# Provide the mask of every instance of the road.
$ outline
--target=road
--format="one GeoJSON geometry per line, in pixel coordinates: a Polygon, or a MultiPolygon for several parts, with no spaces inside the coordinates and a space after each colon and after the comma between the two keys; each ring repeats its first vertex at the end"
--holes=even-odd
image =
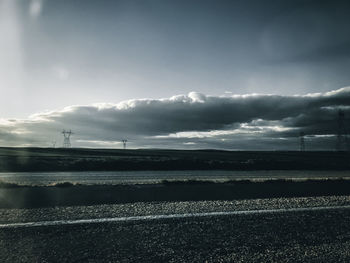
{"type": "Polygon", "coordinates": [[[155,203],[136,203],[132,204],[28,209],[0,209],[0,262],[7,262],[206,262],[350,262],[350,196],[336,197],[262,199],[251,200],[155,203]],[[29,222],[37,223],[31,226],[29,222]]]}

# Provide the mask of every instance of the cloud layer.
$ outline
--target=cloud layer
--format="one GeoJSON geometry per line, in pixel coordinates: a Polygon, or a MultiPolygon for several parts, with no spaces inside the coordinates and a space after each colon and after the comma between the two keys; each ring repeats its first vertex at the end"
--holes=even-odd
{"type": "MultiPolygon", "coordinates": [[[[271,150],[275,149],[294,150],[298,148],[298,136],[301,130],[306,133],[306,144],[308,149],[334,149],[336,135],[338,126],[337,121],[339,108],[343,110],[346,116],[350,116],[350,88],[344,88],[324,93],[289,96],[251,94],[215,97],[193,92],[164,99],[144,99],[124,101],[117,104],[107,104],[103,103],[85,106],[80,105],[67,107],[61,110],[35,114],[24,120],[16,119],[0,119],[0,142],[2,146],[49,146],[52,141],[57,141],[57,146],[62,144],[61,129],[72,129],[75,133],[72,137],[72,146],[99,147],[121,147],[120,139],[128,138],[130,147],[197,148],[213,148],[243,150],[271,150]]],[[[350,126],[347,118],[346,125],[350,126]]]]}

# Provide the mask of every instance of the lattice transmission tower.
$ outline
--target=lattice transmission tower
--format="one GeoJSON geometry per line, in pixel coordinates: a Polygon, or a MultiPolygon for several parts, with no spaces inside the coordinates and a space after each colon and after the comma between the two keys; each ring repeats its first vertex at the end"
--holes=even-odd
{"type": "Polygon", "coordinates": [[[63,130],[62,133],[64,137],[63,144],[63,148],[70,148],[71,146],[70,137],[73,133],[74,134],[70,129],[69,131],[63,130]]]}
{"type": "Polygon", "coordinates": [[[304,132],[300,132],[299,136],[300,138],[300,151],[305,151],[305,134],[304,132]]]}
{"type": "Polygon", "coordinates": [[[127,141],[128,140],[125,139],[121,140],[123,144],[123,149],[126,149],[126,145],[127,141]]]}
{"type": "Polygon", "coordinates": [[[345,151],[349,150],[349,145],[347,135],[348,135],[345,123],[345,115],[344,111],[340,110],[338,112],[338,126],[337,137],[336,150],[339,151],[345,151]]]}

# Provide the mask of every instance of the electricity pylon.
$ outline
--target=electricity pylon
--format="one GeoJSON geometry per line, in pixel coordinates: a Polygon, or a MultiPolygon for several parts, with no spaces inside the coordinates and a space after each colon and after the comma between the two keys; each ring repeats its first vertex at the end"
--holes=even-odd
{"type": "Polygon", "coordinates": [[[74,134],[70,129],[69,131],[63,130],[62,133],[64,137],[63,144],[63,148],[70,148],[71,146],[70,137],[73,133],[74,134]]]}
{"type": "Polygon", "coordinates": [[[305,151],[305,140],[304,136],[305,138],[305,133],[301,131],[299,135],[300,139],[300,151],[305,151]]]}
{"type": "Polygon", "coordinates": [[[339,151],[347,151],[349,147],[348,142],[347,134],[347,130],[345,124],[345,115],[344,111],[340,110],[338,112],[338,126],[337,137],[336,150],[339,151]]]}
{"type": "Polygon", "coordinates": [[[126,149],[126,146],[127,140],[125,139],[120,140],[122,141],[123,145],[123,149],[126,149]]]}

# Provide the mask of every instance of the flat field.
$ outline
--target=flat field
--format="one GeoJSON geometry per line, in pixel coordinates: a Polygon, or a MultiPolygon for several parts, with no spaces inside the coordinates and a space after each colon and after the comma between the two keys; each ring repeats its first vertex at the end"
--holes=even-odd
{"type": "Polygon", "coordinates": [[[207,150],[168,150],[150,149],[120,150],[77,148],[68,149],[58,148],[0,148],[0,172],[58,171],[94,171],[171,170],[350,170],[350,152],[327,152],[323,151],[317,152],[277,151],[270,152],[264,151],[229,151],[207,150]]]}

